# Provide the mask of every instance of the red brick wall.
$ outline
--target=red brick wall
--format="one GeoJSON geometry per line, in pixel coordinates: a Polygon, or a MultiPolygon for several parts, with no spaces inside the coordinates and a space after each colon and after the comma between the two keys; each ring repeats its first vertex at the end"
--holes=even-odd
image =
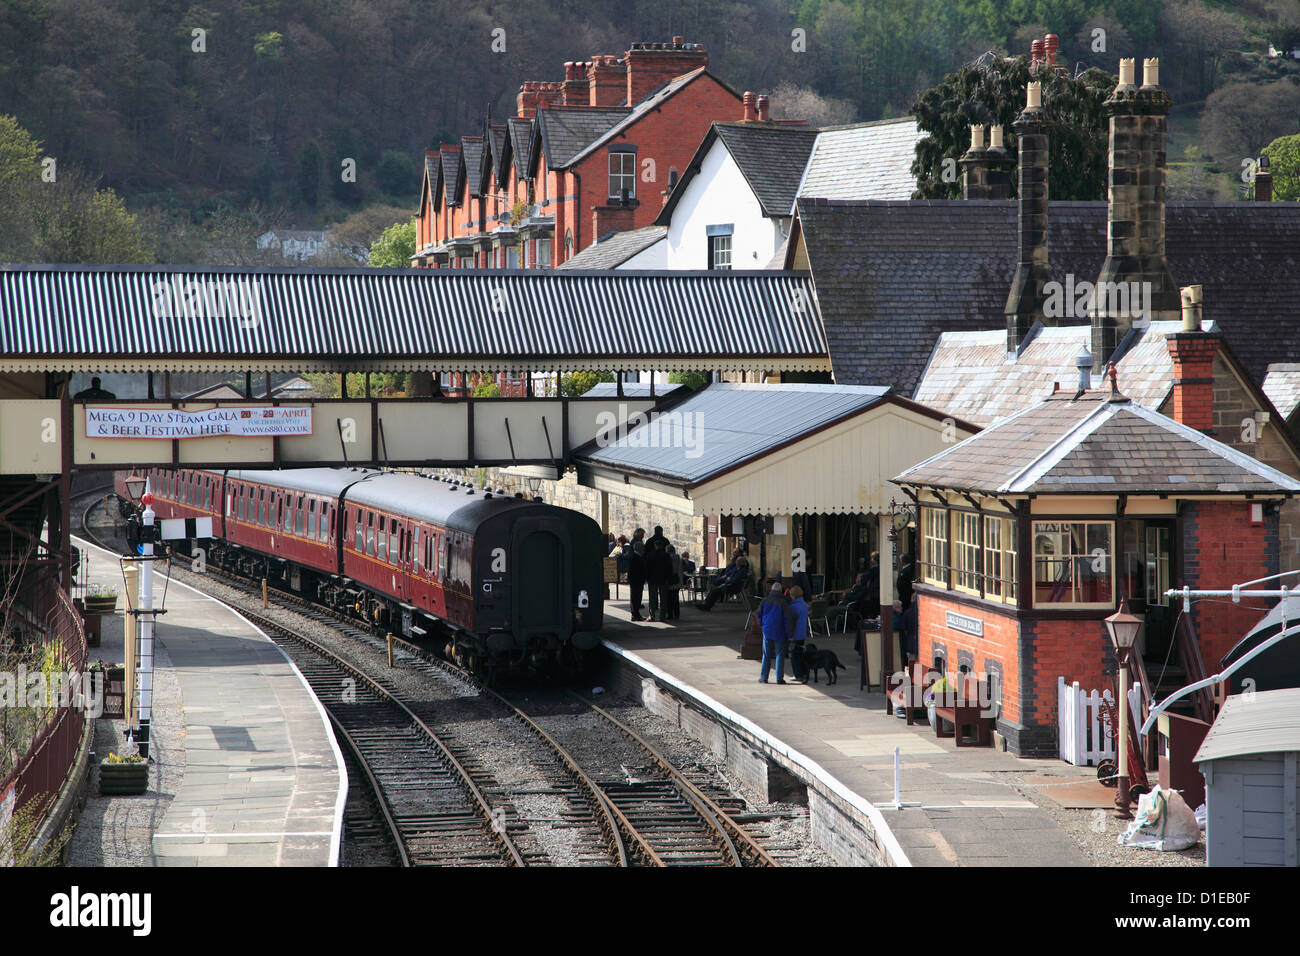
{"type": "Polygon", "coordinates": [[[1028,726],[1055,726],[1057,722],[1057,678],[1064,677],[1067,685],[1077,680],[1085,691],[1115,688],[1114,653],[1104,622],[1100,620],[1039,620],[1025,624],[1027,643],[1034,660],[1025,666],[1027,680],[1022,692],[1021,722],[1028,726]]]}
{"type": "Polygon", "coordinates": [[[1219,344],[1219,336],[1202,332],[1185,332],[1167,336],[1167,347],[1174,366],[1174,384],[1172,396],[1172,417],[1189,427],[1204,431],[1212,429],[1214,425],[1214,390],[1213,367],[1219,344]]]}
{"type": "MultiPolygon", "coordinates": [[[[1200,589],[1228,589],[1234,584],[1278,573],[1277,515],[1266,515],[1263,526],[1250,526],[1250,502],[1203,502],[1187,502],[1183,507],[1183,584],[1200,589]]],[[[1264,602],[1243,600],[1240,605],[1234,605],[1230,598],[1193,600],[1193,618],[1206,666],[1212,674],[1224,654],[1233,647],[1258,620],[1265,610],[1264,602]]]]}
{"type": "Polygon", "coordinates": [[[963,604],[927,593],[918,592],[918,658],[928,665],[933,663],[937,643],[945,649],[945,671],[952,676],[958,669],[958,650],[970,651],[974,660],[974,669],[978,676],[984,676],[987,660],[997,661],[1001,668],[1002,698],[1002,716],[1012,722],[1019,722],[1022,708],[1020,691],[1021,669],[1018,653],[1020,627],[1016,619],[985,609],[963,604]],[[948,628],[946,614],[948,610],[984,621],[983,637],[976,637],[948,628]]]}

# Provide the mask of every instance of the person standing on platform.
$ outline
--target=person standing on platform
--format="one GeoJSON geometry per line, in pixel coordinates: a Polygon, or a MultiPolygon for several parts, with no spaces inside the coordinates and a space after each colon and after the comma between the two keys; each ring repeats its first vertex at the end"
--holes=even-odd
{"type": "Polygon", "coordinates": [[[663,620],[666,609],[665,605],[667,586],[672,573],[672,563],[667,551],[652,538],[647,543],[647,549],[645,557],[645,583],[649,589],[650,621],[663,620]]]}
{"type": "Polygon", "coordinates": [[[653,547],[663,549],[669,544],[668,539],[664,536],[662,526],[655,526],[654,533],[646,542],[647,549],[653,547]]]}
{"type": "Polygon", "coordinates": [[[806,639],[808,630],[808,624],[809,606],[804,597],[804,591],[801,586],[795,585],[790,589],[789,594],[790,603],[789,608],[789,640],[791,644],[791,653],[794,649],[793,645],[797,643],[801,646],[806,639]]]}
{"type": "Polygon", "coordinates": [[[907,673],[909,662],[919,658],[919,636],[918,631],[919,607],[918,602],[912,601],[901,615],[901,625],[900,644],[903,660],[900,670],[907,673]]]}
{"type": "Polygon", "coordinates": [[[680,619],[680,589],[684,581],[684,564],[682,558],[670,543],[666,548],[671,564],[671,573],[668,584],[665,590],[665,618],[674,620],[680,619]]]}
{"type": "Polygon", "coordinates": [[[784,686],[784,663],[787,640],[790,628],[789,604],[783,594],[780,582],[774,582],[768,594],[759,606],[758,615],[763,637],[763,653],[759,683],[768,683],[768,674],[774,660],[776,668],[776,683],[784,686]]]}
{"type": "Polygon", "coordinates": [[[645,555],[645,530],[637,527],[629,546],[630,550],[628,572],[628,581],[631,592],[631,620],[640,621],[645,619],[641,612],[642,608],[646,578],[645,555]]]}
{"type": "Polygon", "coordinates": [[[900,560],[900,570],[897,577],[897,587],[898,599],[904,613],[913,602],[913,586],[915,574],[912,556],[904,553],[900,560]]]}

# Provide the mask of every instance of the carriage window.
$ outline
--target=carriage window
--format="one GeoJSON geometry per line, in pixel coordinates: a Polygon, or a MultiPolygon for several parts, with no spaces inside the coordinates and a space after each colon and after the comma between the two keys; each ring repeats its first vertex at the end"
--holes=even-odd
{"type": "Polygon", "coordinates": [[[277,507],[279,503],[278,497],[273,497],[270,503],[269,512],[269,524],[272,529],[278,530],[279,526],[277,520],[277,507]]]}
{"type": "Polygon", "coordinates": [[[355,550],[359,553],[364,553],[364,530],[361,518],[361,512],[357,510],[354,517],[355,533],[355,550]]]}
{"type": "Polygon", "coordinates": [[[241,521],[245,520],[245,514],[246,502],[242,487],[236,487],[232,493],[235,500],[235,512],[237,519],[241,521]]]}
{"type": "Polygon", "coordinates": [[[316,500],[311,500],[308,504],[308,509],[306,517],[306,532],[308,538],[316,538],[317,530],[316,500]]]}
{"type": "Polygon", "coordinates": [[[330,516],[333,512],[332,508],[327,512],[322,502],[322,512],[320,516],[319,529],[319,540],[324,541],[328,540],[329,534],[330,516]]]}
{"type": "Polygon", "coordinates": [[[368,513],[366,517],[366,541],[367,539],[366,553],[373,557],[376,553],[374,519],[373,513],[368,513]]]}
{"type": "Polygon", "coordinates": [[[420,526],[416,525],[413,527],[411,543],[414,557],[413,564],[416,571],[418,571],[421,565],[420,530],[420,526]]]}
{"type": "Polygon", "coordinates": [[[399,533],[396,519],[390,519],[389,538],[389,547],[390,559],[392,563],[397,564],[402,554],[399,533]]]}
{"type": "Polygon", "coordinates": [[[295,530],[299,535],[303,534],[305,527],[305,516],[303,508],[304,504],[303,500],[300,496],[296,502],[296,507],[294,519],[294,524],[295,530]]]}
{"type": "Polygon", "coordinates": [[[379,516],[377,522],[377,557],[382,561],[388,561],[388,544],[387,525],[386,520],[383,516],[379,516]]]}
{"type": "Polygon", "coordinates": [[[441,533],[438,538],[439,557],[438,566],[438,575],[439,579],[445,579],[447,574],[448,556],[448,547],[447,536],[441,533]]]}

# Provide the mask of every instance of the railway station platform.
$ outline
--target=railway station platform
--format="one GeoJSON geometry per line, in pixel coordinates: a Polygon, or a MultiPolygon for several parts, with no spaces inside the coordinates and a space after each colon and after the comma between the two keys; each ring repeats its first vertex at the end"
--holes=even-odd
{"type": "MultiPolygon", "coordinates": [[[[166,614],[159,616],[149,792],[143,796],[105,797],[98,795],[98,770],[92,765],[88,799],[67,853],[71,866],[325,866],[338,865],[347,776],[327,716],[299,673],[275,644],[235,612],[179,582],[156,579],[155,606],[165,597],[166,614]]],[[[114,583],[121,594],[123,583],[118,557],[83,540],[75,541],[90,562],[89,582],[114,583]]],[[[119,663],[123,660],[123,595],[117,614],[103,617],[103,645],[90,649],[90,658],[119,663]]],[[[121,743],[122,721],[101,718],[96,729],[96,755],[101,760],[121,743]]]]}
{"type": "Polygon", "coordinates": [[[909,728],[904,720],[886,714],[883,692],[859,690],[859,656],[853,649],[853,634],[809,638],[820,648],[834,650],[845,665],[837,684],[792,682],[787,663],[786,686],[758,683],[759,662],[739,658],[746,613],[742,605],[719,604],[710,612],[698,611],[683,600],[680,619],[672,622],[631,622],[626,587],[606,603],[605,642],[610,649],[698,705],[744,727],[772,754],[780,754],[828,792],[842,794],[847,802],[872,805],[871,817],[889,831],[881,842],[893,849],[893,864],[920,866],[1088,866],[1090,859],[1041,798],[1053,794],[1086,792],[1085,805],[1101,805],[1107,792],[1095,779],[1095,770],[1055,760],[1022,759],[989,747],[955,747],[952,738],[938,739],[924,718],[909,728]],[[902,754],[902,803],[921,804],[894,810],[894,747],[902,754]]]}

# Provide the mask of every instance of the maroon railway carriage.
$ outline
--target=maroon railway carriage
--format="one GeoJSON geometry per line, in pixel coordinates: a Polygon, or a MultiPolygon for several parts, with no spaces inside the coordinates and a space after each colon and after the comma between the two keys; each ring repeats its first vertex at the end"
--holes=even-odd
{"type": "Polygon", "coordinates": [[[573,665],[580,653],[596,646],[603,615],[602,562],[605,540],[596,523],[580,513],[534,501],[482,492],[456,481],[370,470],[313,468],[269,471],[150,470],[158,518],[213,517],[213,537],[206,560],[254,576],[265,575],[291,589],[337,609],[350,611],[377,626],[415,639],[437,631],[453,649],[487,666],[548,668],[557,662],[573,665]]]}

